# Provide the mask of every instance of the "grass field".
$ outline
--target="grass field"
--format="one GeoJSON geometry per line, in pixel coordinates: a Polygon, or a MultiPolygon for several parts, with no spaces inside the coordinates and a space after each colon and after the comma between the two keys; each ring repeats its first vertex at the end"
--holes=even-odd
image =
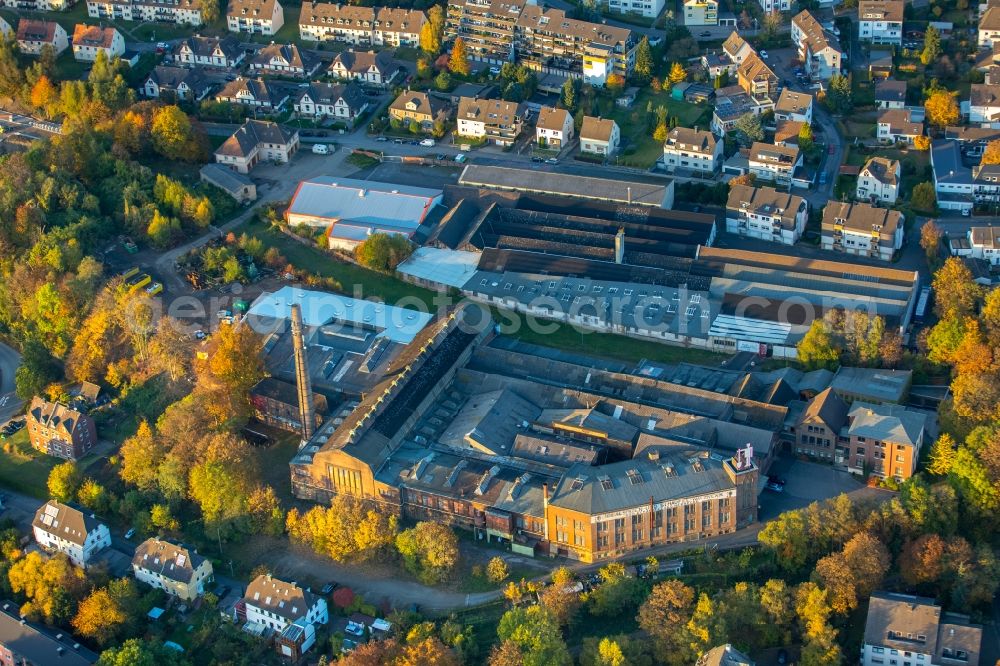
{"type": "MultiPolygon", "coordinates": [[[[47,482],[50,470],[64,461],[58,458],[40,453],[31,447],[26,429],[23,429],[2,443],[3,453],[0,457],[0,486],[41,499],[48,499],[47,482]]],[[[98,460],[98,456],[91,454],[78,461],[78,468],[84,470],[98,460]]]]}
{"type": "MultiPolygon", "coordinates": [[[[639,94],[632,108],[628,109],[615,106],[606,114],[615,120],[619,126],[622,134],[623,153],[619,157],[619,163],[637,167],[648,168],[662,156],[663,145],[652,137],[652,131],[647,125],[646,109],[651,103],[654,110],[661,105],[666,108],[669,118],[676,117],[681,126],[692,127],[699,124],[699,120],[708,111],[708,107],[673,99],[667,91],[656,93],[648,89],[639,94]]],[[[708,120],[701,125],[707,126],[708,120]]]]}

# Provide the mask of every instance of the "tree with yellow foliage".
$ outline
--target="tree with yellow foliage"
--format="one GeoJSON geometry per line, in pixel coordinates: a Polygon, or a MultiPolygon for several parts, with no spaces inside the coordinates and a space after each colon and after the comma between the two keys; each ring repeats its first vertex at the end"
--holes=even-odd
{"type": "Polygon", "coordinates": [[[985,165],[996,164],[1000,164],[1000,139],[999,139],[988,142],[981,159],[981,164],[985,165]]]}
{"type": "Polygon", "coordinates": [[[460,76],[468,76],[471,71],[471,66],[469,62],[466,43],[463,38],[459,37],[454,41],[448,63],[449,71],[460,76]]]}
{"type": "Polygon", "coordinates": [[[30,98],[32,106],[39,110],[47,117],[51,117],[59,98],[59,92],[48,76],[42,75],[38,79],[32,89],[30,98]]]}
{"type": "Polygon", "coordinates": [[[960,111],[956,98],[957,94],[943,89],[938,89],[930,94],[925,103],[925,110],[928,121],[932,124],[942,128],[957,123],[960,116],[960,111]]]}
{"type": "Polygon", "coordinates": [[[59,624],[67,622],[74,615],[77,603],[87,591],[87,579],[83,570],[73,566],[65,554],[59,553],[45,560],[39,552],[30,552],[23,558],[12,564],[7,576],[14,594],[22,594],[27,600],[20,610],[21,614],[33,620],[43,620],[50,624],[59,624]]]}
{"type": "Polygon", "coordinates": [[[672,65],[668,75],[668,80],[671,86],[678,84],[686,80],[687,76],[687,72],[681,63],[675,61],[672,65]]]}
{"type": "Polygon", "coordinates": [[[928,136],[921,134],[914,137],[914,149],[920,151],[925,151],[929,150],[931,143],[930,139],[928,136]]]}
{"type": "Polygon", "coordinates": [[[138,592],[133,581],[129,579],[121,579],[110,582],[107,587],[96,589],[80,603],[76,614],[71,623],[76,632],[104,646],[118,639],[131,622],[135,620],[136,607],[138,602],[138,592]]]}

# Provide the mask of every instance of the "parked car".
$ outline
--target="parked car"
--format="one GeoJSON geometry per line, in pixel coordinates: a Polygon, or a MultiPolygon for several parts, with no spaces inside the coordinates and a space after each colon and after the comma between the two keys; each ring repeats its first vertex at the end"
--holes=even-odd
{"type": "Polygon", "coordinates": [[[827,180],[827,173],[824,171],[820,173],[819,180],[819,184],[822,185],[826,184],[827,180]]]}
{"type": "Polygon", "coordinates": [[[432,147],[436,145],[436,140],[429,138],[419,141],[419,145],[425,147],[432,147]]]}
{"type": "Polygon", "coordinates": [[[454,161],[460,164],[466,162],[467,160],[467,156],[463,154],[459,154],[454,157],[454,161]]]}
{"type": "Polygon", "coordinates": [[[135,528],[131,528],[125,533],[124,537],[126,540],[130,539],[134,536],[136,532],[135,528]]]}
{"type": "Polygon", "coordinates": [[[338,586],[337,582],[330,581],[325,584],[321,589],[321,594],[328,595],[335,590],[338,586]]]}
{"type": "Polygon", "coordinates": [[[702,31],[699,36],[702,37],[710,37],[712,33],[709,31],[702,31]]]}
{"type": "Polygon", "coordinates": [[[546,164],[558,164],[559,162],[557,158],[552,157],[545,160],[546,164]]]}
{"type": "Polygon", "coordinates": [[[400,138],[397,138],[393,140],[394,145],[395,144],[403,145],[405,142],[404,140],[400,138]]]}
{"type": "Polygon", "coordinates": [[[759,51],[759,54],[762,59],[767,60],[769,57],[768,53],[766,50],[763,50],[759,51]]]}
{"type": "Polygon", "coordinates": [[[531,159],[532,162],[540,163],[544,161],[542,157],[536,156],[532,156],[531,159]]]}
{"type": "Polygon", "coordinates": [[[772,482],[774,481],[769,481],[766,485],[766,489],[773,492],[779,493],[783,492],[784,487],[782,485],[772,482]]]}
{"type": "Polygon", "coordinates": [[[387,142],[388,140],[388,138],[384,136],[380,136],[375,139],[376,142],[387,142]]]}
{"type": "Polygon", "coordinates": [[[312,147],[313,154],[326,155],[330,153],[329,146],[325,144],[314,144],[312,147]]]}

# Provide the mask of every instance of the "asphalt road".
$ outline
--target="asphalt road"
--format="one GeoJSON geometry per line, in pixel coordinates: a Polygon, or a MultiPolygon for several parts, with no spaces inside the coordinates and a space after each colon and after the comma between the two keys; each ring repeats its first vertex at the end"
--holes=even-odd
{"type": "Polygon", "coordinates": [[[24,403],[15,395],[15,373],[21,362],[21,356],[16,350],[0,342],[0,423],[4,423],[19,412],[24,403]]]}

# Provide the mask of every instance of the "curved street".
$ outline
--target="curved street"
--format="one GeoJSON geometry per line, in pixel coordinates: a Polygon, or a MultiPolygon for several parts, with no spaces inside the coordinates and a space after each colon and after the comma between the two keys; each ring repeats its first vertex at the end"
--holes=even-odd
{"type": "Polygon", "coordinates": [[[15,373],[21,362],[21,356],[16,350],[0,342],[0,423],[4,423],[19,412],[23,404],[17,397],[15,393],[15,373]]]}

